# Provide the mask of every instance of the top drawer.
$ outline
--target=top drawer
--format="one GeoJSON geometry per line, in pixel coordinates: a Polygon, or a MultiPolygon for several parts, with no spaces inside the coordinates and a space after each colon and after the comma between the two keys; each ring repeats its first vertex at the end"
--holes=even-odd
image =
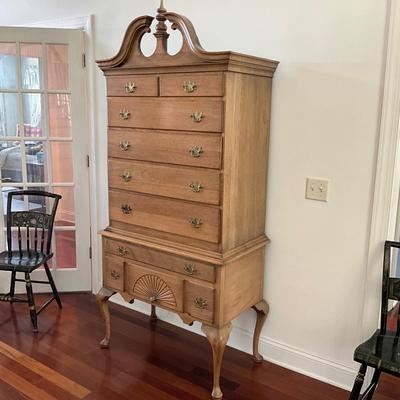
{"type": "Polygon", "coordinates": [[[223,73],[214,73],[212,74],[182,74],[160,75],[160,96],[223,96],[223,73]]]}
{"type": "Polygon", "coordinates": [[[107,76],[107,92],[108,96],[158,96],[158,80],[157,76],[148,75],[129,75],[125,76],[107,76]]]}

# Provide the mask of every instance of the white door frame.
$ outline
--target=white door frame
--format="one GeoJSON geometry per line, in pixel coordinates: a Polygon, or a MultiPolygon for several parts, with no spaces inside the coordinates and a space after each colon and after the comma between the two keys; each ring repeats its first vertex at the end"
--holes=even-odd
{"type": "Polygon", "coordinates": [[[384,88],[376,172],[372,211],[372,215],[367,267],[365,277],[365,286],[361,336],[361,340],[368,338],[379,325],[381,294],[383,242],[388,239],[394,240],[396,226],[395,222],[399,200],[400,178],[400,135],[399,131],[400,113],[400,0],[390,0],[389,20],[384,88]]]}
{"type": "Polygon", "coordinates": [[[85,89],[86,97],[87,115],[88,119],[87,124],[89,132],[89,157],[90,163],[89,174],[90,196],[90,218],[91,224],[90,229],[92,256],[91,262],[92,274],[92,292],[95,293],[101,288],[101,274],[100,270],[101,262],[101,241],[98,232],[101,226],[101,219],[98,212],[98,191],[96,167],[97,154],[98,150],[97,145],[98,141],[96,136],[98,131],[96,118],[97,110],[95,99],[96,88],[96,67],[94,52],[94,44],[93,15],[76,17],[39,21],[21,25],[27,27],[56,28],[82,28],[84,32],[84,42],[86,58],[86,85],[85,89]]]}

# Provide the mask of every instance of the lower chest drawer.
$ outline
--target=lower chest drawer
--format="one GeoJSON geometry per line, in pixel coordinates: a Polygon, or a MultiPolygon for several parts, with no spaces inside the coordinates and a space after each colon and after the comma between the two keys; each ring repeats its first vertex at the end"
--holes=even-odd
{"type": "Polygon", "coordinates": [[[123,257],[129,261],[129,259],[134,260],[164,269],[205,281],[215,283],[215,266],[213,265],[186,258],[181,257],[168,253],[159,251],[143,246],[129,244],[122,241],[107,239],[103,239],[103,248],[107,254],[123,257]]]}
{"type": "Polygon", "coordinates": [[[109,190],[110,220],[130,224],[141,226],[152,229],[215,243],[219,243],[220,211],[218,207],[202,205],[152,196],[109,190]]]}

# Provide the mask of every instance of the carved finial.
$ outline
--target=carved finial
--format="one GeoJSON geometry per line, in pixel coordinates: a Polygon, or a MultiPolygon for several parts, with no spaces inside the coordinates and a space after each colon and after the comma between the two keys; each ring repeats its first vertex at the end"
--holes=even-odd
{"type": "Polygon", "coordinates": [[[167,51],[167,42],[169,35],[167,32],[166,18],[164,14],[168,11],[165,9],[163,0],[161,0],[160,5],[160,6],[157,11],[158,15],[157,13],[156,20],[158,21],[154,35],[157,39],[157,42],[156,53],[162,53],[167,51]]]}

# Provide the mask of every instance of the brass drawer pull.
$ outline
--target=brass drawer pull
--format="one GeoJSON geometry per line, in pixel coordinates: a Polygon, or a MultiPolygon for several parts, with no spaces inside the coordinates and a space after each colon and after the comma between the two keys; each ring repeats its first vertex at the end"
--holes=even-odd
{"type": "Polygon", "coordinates": [[[192,114],[191,117],[192,118],[194,122],[199,123],[202,121],[205,116],[204,116],[203,112],[196,112],[192,114]]]}
{"type": "Polygon", "coordinates": [[[126,256],[128,254],[128,250],[124,247],[122,246],[118,246],[117,250],[119,254],[119,255],[124,256],[126,256]]]}
{"type": "Polygon", "coordinates": [[[151,303],[157,301],[157,295],[153,295],[149,297],[149,300],[151,303]]]}
{"type": "Polygon", "coordinates": [[[197,271],[194,264],[185,264],[184,268],[184,272],[189,275],[194,275],[197,271]]]}
{"type": "Polygon", "coordinates": [[[197,86],[196,82],[192,81],[188,80],[190,81],[184,81],[183,86],[184,91],[187,93],[193,93],[197,88],[197,86]]]}
{"type": "Polygon", "coordinates": [[[197,193],[201,192],[204,188],[204,187],[201,183],[197,182],[192,182],[189,186],[192,190],[193,192],[197,193]]]}
{"type": "Polygon", "coordinates": [[[123,204],[122,206],[121,204],[121,209],[124,214],[130,214],[132,210],[132,207],[131,206],[127,204],[123,204]]]}
{"type": "Polygon", "coordinates": [[[194,303],[197,308],[202,309],[206,309],[208,304],[206,299],[204,299],[200,297],[196,297],[194,300],[194,303]]]}
{"type": "Polygon", "coordinates": [[[121,276],[120,273],[114,270],[112,270],[111,273],[111,278],[115,280],[119,280],[121,276]]]}
{"type": "Polygon", "coordinates": [[[195,146],[189,150],[189,154],[190,153],[192,157],[197,158],[199,158],[204,151],[202,147],[200,146],[195,146]]]}
{"type": "Polygon", "coordinates": [[[133,82],[127,82],[125,86],[125,89],[126,93],[134,93],[136,91],[137,87],[135,83],[133,82]]]}
{"type": "Polygon", "coordinates": [[[127,109],[123,109],[121,110],[120,110],[119,114],[121,119],[125,120],[129,119],[130,115],[131,115],[130,111],[126,110],[127,109]]]}
{"type": "Polygon", "coordinates": [[[126,151],[128,150],[130,146],[129,141],[121,141],[119,145],[119,146],[122,151],[126,151]]]}
{"type": "Polygon", "coordinates": [[[189,222],[193,228],[200,228],[200,227],[202,224],[202,220],[198,218],[194,217],[193,217],[189,219],[189,222]]]}
{"type": "Polygon", "coordinates": [[[132,178],[131,172],[129,171],[124,171],[120,176],[125,182],[129,182],[132,178]]]}

